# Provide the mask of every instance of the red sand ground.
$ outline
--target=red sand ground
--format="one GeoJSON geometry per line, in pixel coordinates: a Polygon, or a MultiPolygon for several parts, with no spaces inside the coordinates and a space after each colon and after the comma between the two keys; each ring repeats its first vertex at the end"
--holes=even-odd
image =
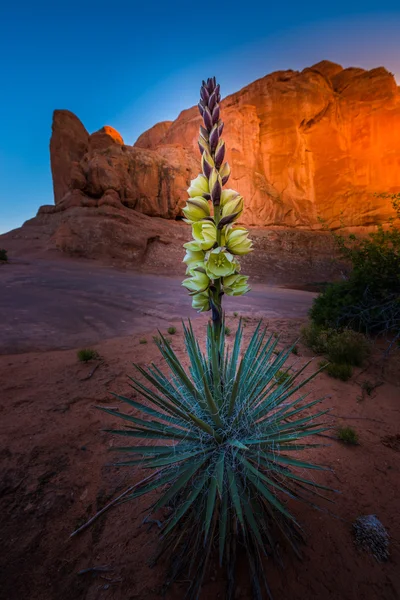
{"type": "MultiPolygon", "coordinates": [[[[152,338],[152,333],[146,334],[147,344],[138,344],[143,335],[109,340],[95,346],[103,360],[89,379],[95,363],[78,363],[75,350],[0,356],[0,378],[2,393],[0,403],[1,431],[0,532],[3,564],[0,597],[5,600],[126,600],[159,598],[164,574],[165,562],[150,570],[148,562],[157,547],[157,526],[142,525],[149,499],[142,499],[111,509],[90,528],[72,540],[68,536],[113,497],[144,476],[143,472],[106,466],[114,456],[107,451],[120,442],[101,429],[116,425],[112,417],[94,409],[94,405],[119,406],[109,392],[129,393],[126,374],[133,374],[132,361],[161,363],[152,338]],[[107,572],[77,574],[81,569],[106,565],[113,569],[107,572]]],[[[392,437],[400,434],[400,368],[395,356],[382,377],[378,366],[371,366],[363,373],[359,368],[347,384],[322,374],[311,384],[315,396],[326,395],[325,406],[332,407],[332,425],[352,425],[359,433],[360,445],[352,448],[332,439],[325,440],[332,445],[310,452],[309,459],[334,467],[336,473],[317,473],[317,481],[342,490],[333,508],[337,518],[298,504],[291,507],[304,525],[308,540],[302,562],[285,552],[285,571],[270,564],[269,577],[275,600],[291,599],[396,600],[400,593],[400,514],[399,438],[392,437]],[[391,555],[388,562],[381,564],[355,548],[350,525],[361,514],[376,514],[391,535],[391,555]],[[361,383],[366,380],[374,383],[383,382],[370,396],[362,394],[361,383]]],[[[204,586],[202,598],[224,598],[224,572],[211,571],[204,586]]],[[[276,320],[269,323],[275,331],[283,331],[282,343],[286,344],[297,336],[302,321],[276,320]]],[[[238,576],[236,597],[243,600],[251,597],[244,561],[238,576]]],[[[184,597],[185,585],[183,581],[172,588],[167,597],[176,599],[184,597]]],[[[300,355],[290,357],[297,369],[310,354],[300,343],[300,355]]],[[[178,324],[178,332],[173,338],[173,347],[183,354],[182,332],[178,324]]],[[[195,322],[195,329],[203,335],[205,318],[195,322]]],[[[246,338],[254,328],[254,322],[248,321],[246,338]]],[[[230,318],[229,326],[234,327],[235,318],[230,318]]]]}

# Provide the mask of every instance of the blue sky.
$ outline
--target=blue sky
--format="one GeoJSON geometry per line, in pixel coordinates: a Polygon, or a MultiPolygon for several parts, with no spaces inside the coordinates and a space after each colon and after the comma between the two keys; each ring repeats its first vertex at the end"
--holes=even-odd
{"type": "Polygon", "coordinates": [[[393,72],[400,85],[400,6],[398,0],[353,2],[338,0],[334,3],[314,2],[269,2],[256,0],[240,4],[223,0],[214,3],[173,0],[168,2],[107,0],[56,2],[20,2],[16,0],[0,7],[0,72],[1,82],[0,107],[2,119],[0,142],[0,233],[15,228],[34,215],[40,205],[53,203],[48,147],[51,130],[52,111],[56,108],[65,108],[75,112],[90,133],[107,124],[119,130],[126,143],[132,144],[140,133],[158,121],[175,119],[181,110],[197,103],[200,80],[215,74],[220,82],[223,96],[236,91],[251,81],[277,69],[301,69],[325,58],[342,64],[370,68],[383,65],[393,72]]]}

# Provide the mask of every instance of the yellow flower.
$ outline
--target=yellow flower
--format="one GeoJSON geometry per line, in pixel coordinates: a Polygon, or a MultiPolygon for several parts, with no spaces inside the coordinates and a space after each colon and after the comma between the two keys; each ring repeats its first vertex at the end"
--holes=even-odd
{"type": "Polygon", "coordinates": [[[243,197],[239,195],[228,201],[223,205],[222,212],[222,217],[225,218],[230,217],[229,222],[231,223],[239,218],[243,210],[243,197]]]}
{"type": "Polygon", "coordinates": [[[190,295],[194,295],[199,293],[204,292],[208,289],[210,281],[207,275],[202,270],[194,269],[190,270],[191,277],[187,278],[182,282],[182,286],[189,290],[190,295]]]}
{"type": "Polygon", "coordinates": [[[225,245],[229,251],[233,254],[238,255],[243,255],[247,254],[252,251],[252,241],[248,238],[249,232],[244,227],[238,226],[234,228],[227,226],[225,234],[225,245]]]}
{"type": "Polygon", "coordinates": [[[199,312],[204,312],[210,310],[211,306],[210,308],[209,293],[207,292],[202,292],[197,294],[192,297],[192,307],[199,312]]]}
{"type": "Polygon", "coordinates": [[[223,206],[229,201],[234,199],[240,196],[240,194],[236,191],[232,189],[226,189],[222,191],[220,205],[223,206]]]}
{"type": "Polygon", "coordinates": [[[216,227],[214,223],[210,221],[199,221],[194,223],[192,227],[192,234],[195,241],[199,246],[200,250],[209,250],[213,247],[216,242],[217,236],[217,231],[216,227]]]}
{"type": "Polygon", "coordinates": [[[209,194],[209,189],[208,178],[201,174],[198,177],[191,181],[191,184],[187,191],[190,197],[193,198],[198,196],[202,196],[205,194],[209,194]]]}
{"type": "Polygon", "coordinates": [[[223,278],[223,287],[225,294],[232,296],[237,296],[242,295],[249,291],[251,287],[247,286],[248,276],[245,276],[237,274],[233,274],[223,278]]]}
{"type": "Polygon", "coordinates": [[[202,250],[193,250],[187,249],[183,262],[185,262],[187,266],[187,273],[196,267],[203,266],[204,262],[205,254],[202,250]]]}
{"type": "Polygon", "coordinates": [[[232,254],[220,247],[208,252],[205,258],[205,267],[207,275],[212,279],[216,279],[231,275],[240,268],[239,264],[232,254]]]}
{"type": "Polygon", "coordinates": [[[189,198],[186,205],[183,209],[183,212],[186,218],[187,222],[191,223],[202,220],[210,215],[210,209],[208,201],[198,195],[197,197],[189,198]]]}

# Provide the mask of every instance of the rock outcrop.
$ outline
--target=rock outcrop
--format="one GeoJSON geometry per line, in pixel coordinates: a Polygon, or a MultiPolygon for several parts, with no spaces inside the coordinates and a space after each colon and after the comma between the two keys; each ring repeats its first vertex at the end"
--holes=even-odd
{"type": "MultiPolygon", "coordinates": [[[[331,228],[339,227],[342,219],[350,228],[367,227],[387,221],[391,213],[390,203],[373,194],[400,190],[400,93],[393,76],[382,67],[368,71],[357,68],[344,69],[335,63],[323,61],[302,71],[279,71],[262,78],[223,100],[222,111],[225,127],[224,132],[232,174],[229,185],[241,192],[245,199],[244,224],[256,226],[280,226],[320,230],[322,220],[331,228]]],[[[190,179],[198,174],[199,164],[197,141],[200,118],[197,107],[182,111],[177,120],[158,123],[140,136],[134,146],[125,145],[121,135],[108,125],[90,136],[77,118],[68,111],[55,111],[50,149],[56,210],[63,210],[72,206],[95,206],[118,203],[147,215],[171,219],[180,215],[190,179]]]]}
{"type": "MultiPolygon", "coordinates": [[[[319,228],[321,218],[332,228],[339,227],[341,219],[350,227],[370,226],[387,220],[391,213],[390,202],[375,197],[374,193],[400,191],[400,93],[393,76],[383,68],[366,71],[354,68],[344,69],[339,65],[327,61],[323,61],[301,72],[291,71],[275,72],[251,84],[223,101],[221,107],[225,124],[224,135],[228,149],[227,158],[233,168],[229,186],[239,190],[245,198],[245,212],[242,220],[248,225],[283,226],[311,229],[319,228]]],[[[165,134],[152,148],[157,151],[166,145],[179,144],[196,154],[200,117],[195,107],[181,113],[165,134]]]]}
{"type": "MultiPolygon", "coordinates": [[[[223,100],[221,107],[225,124],[224,137],[233,174],[227,185],[240,191],[246,200],[242,223],[259,229],[252,234],[260,240],[259,251],[288,257],[298,269],[297,255],[317,266],[319,260],[311,257],[312,252],[323,254],[327,243],[323,233],[312,239],[324,223],[334,229],[342,223],[362,233],[378,223],[386,223],[393,213],[389,202],[374,194],[400,191],[400,93],[393,76],[382,67],[368,71],[358,68],[344,68],[326,60],[299,72],[290,70],[276,72],[256,81],[223,100]],[[299,247],[294,251],[296,243],[306,245],[305,255],[299,247]]],[[[182,243],[188,233],[182,224],[171,222],[181,216],[190,180],[198,174],[200,165],[197,141],[200,119],[197,106],[182,112],[175,121],[158,123],[140,136],[134,146],[127,145],[116,130],[108,125],[90,135],[76,116],[65,110],[54,111],[50,152],[55,204],[41,207],[36,218],[7,236],[7,240],[25,240],[34,245],[52,249],[93,258],[113,258],[138,265],[149,262],[151,255],[168,269],[172,267],[163,257],[165,244],[182,243]]],[[[260,269],[268,268],[261,257],[260,269]]]]}

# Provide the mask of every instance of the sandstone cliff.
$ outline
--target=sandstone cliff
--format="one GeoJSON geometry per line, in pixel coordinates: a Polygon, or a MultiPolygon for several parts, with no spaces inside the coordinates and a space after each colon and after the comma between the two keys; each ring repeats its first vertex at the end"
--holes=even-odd
{"type": "MultiPolygon", "coordinates": [[[[329,237],[321,231],[321,219],[334,229],[342,222],[362,233],[380,222],[385,223],[392,214],[390,202],[376,197],[375,193],[400,191],[400,93],[393,76],[383,68],[366,71],[356,68],[343,69],[340,65],[324,61],[300,72],[290,70],[272,73],[224,99],[221,108],[225,124],[224,133],[232,175],[228,184],[242,193],[245,199],[244,223],[257,228],[252,233],[259,251],[267,255],[249,259],[248,268],[254,272],[269,270],[271,257],[278,271],[283,269],[282,256],[290,281],[297,280],[298,265],[308,265],[318,280],[331,273],[329,237]]],[[[189,235],[188,228],[171,220],[180,217],[190,179],[198,174],[200,164],[197,142],[200,119],[197,107],[182,112],[176,120],[159,123],[141,135],[134,146],[127,145],[116,130],[108,125],[90,135],[76,116],[65,110],[54,111],[50,152],[55,204],[41,207],[37,216],[21,228],[2,237],[9,248],[60,250],[69,254],[104,259],[116,259],[134,265],[163,265],[169,270],[175,263],[164,257],[167,243],[169,257],[173,245],[182,243],[189,235]]]]}
{"type": "MultiPolygon", "coordinates": [[[[354,68],[345,69],[327,60],[299,72],[291,71],[275,72],[249,85],[240,91],[226,98],[221,105],[225,125],[224,134],[228,149],[227,158],[232,168],[232,176],[228,186],[239,190],[245,198],[244,222],[249,225],[301,227],[309,229],[319,228],[321,218],[331,227],[339,227],[341,218],[350,227],[369,226],[386,221],[391,213],[390,203],[374,197],[373,193],[400,191],[400,93],[393,76],[383,68],[366,71],[354,68]]],[[[154,145],[149,144],[150,136],[142,135],[135,144],[141,148],[145,139],[147,147],[158,151],[173,144],[177,144],[197,155],[197,139],[200,117],[196,107],[182,112],[161,139],[154,138],[154,145]]]]}

